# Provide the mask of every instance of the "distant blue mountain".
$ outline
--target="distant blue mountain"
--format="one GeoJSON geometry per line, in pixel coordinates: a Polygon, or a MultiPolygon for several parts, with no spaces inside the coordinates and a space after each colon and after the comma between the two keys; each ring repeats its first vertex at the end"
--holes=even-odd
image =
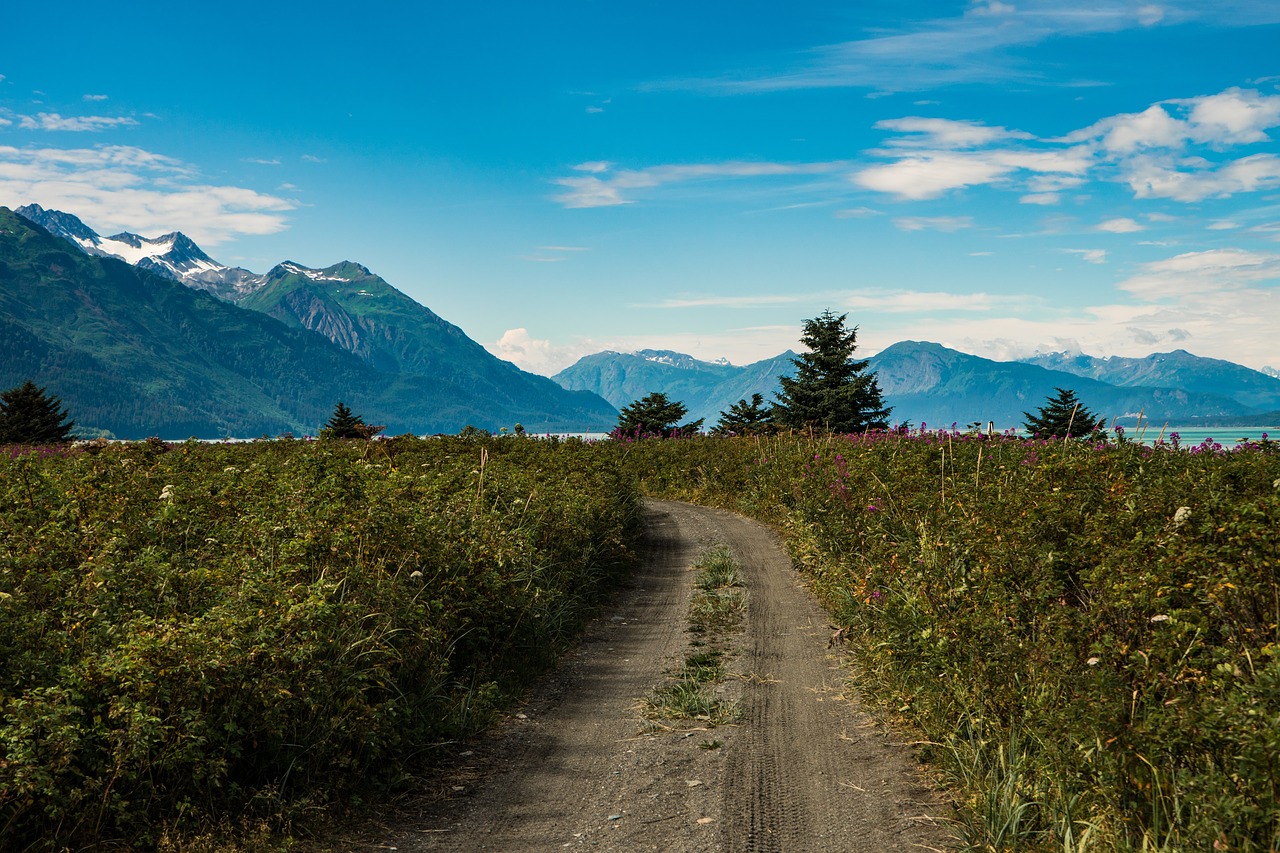
{"type": "MultiPolygon", "coordinates": [[[[893,407],[892,421],[941,426],[993,423],[1000,430],[1022,426],[1025,411],[1035,412],[1059,387],[1074,389],[1088,409],[1125,425],[1141,416],[1153,422],[1183,425],[1280,420],[1267,414],[1280,408],[1280,379],[1228,362],[1197,357],[1185,352],[1152,355],[1146,359],[1089,359],[1085,357],[1039,357],[1044,363],[996,361],[956,351],[935,343],[906,341],[892,345],[869,359],[868,369],[875,372],[887,403],[893,407]]],[[[689,406],[691,418],[705,417],[710,427],[731,404],[759,392],[770,402],[776,398],[779,376],[793,373],[792,352],[745,367],[701,361],[680,353],[647,350],[636,353],[603,352],[588,356],[553,377],[567,388],[591,390],[620,407],[657,390],[689,406]]]]}

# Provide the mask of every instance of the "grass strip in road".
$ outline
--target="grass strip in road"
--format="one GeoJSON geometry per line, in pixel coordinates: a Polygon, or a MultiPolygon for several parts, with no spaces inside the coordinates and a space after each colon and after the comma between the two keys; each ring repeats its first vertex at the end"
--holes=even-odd
{"type": "Polygon", "coordinates": [[[683,663],[665,683],[654,689],[644,702],[643,713],[655,729],[669,728],[664,721],[697,720],[711,728],[735,720],[741,714],[737,703],[718,696],[714,687],[726,678],[724,660],[728,653],[728,639],[740,624],[746,608],[746,592],[736,559],[728,548],[722,545],[706,550],[695,565],[694,592],[689,605],[690,633],[695,635],[683,663]]]}

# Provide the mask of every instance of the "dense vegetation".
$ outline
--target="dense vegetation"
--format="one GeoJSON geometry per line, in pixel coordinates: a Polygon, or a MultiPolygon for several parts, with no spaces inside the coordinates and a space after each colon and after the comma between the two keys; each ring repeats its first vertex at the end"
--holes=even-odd
{"type": "Polygon", "coordinates": [[[634,444],[627,457],[650,493],[727,506],[775,523],[817,593],[849,634],[863,693],[888,711],[906,716],[928,734],[928,755],[948,768],[961,793],[963,832],[976,849],[1275,851],[1280,843],[1280,445],[1266,441],[1230,452],[1216,445],[1188,450],[1112,442],[1043,441],[944,433],[884,434],[822,438],[694,439],[634,444]]]}
{"type": "Polygon", "coordinates": [[[545,665],[633,552],[639,491],[735,508],[776,525],[817,593],[847,633],[863,695],[927,733],[926,757],[948,770],[956,786],[963,832],[975,850],[1276,850],[1280,836],[1280,446],[1268,440],[1238,449],[1143,447],[1123,438],[1064,441],[917,431],[844,436],[703,437],[598,443],[509,438],[109,446],[97,454],[59,450],[0,458],[0,731],[0,847],[20,850],[115,838],[146,847],[163,831],[190,832],[255,817],[278,827],[335,804],[347,807],[388,790],[435,755],[434,746],[478,730],[531,667],[545,665]]]}
{"type": "Polygon", "coordinates": [[[637,494],[600,453],[581,443],[507,438],[211,445],[146,442],[92,452],[0,454],[0,795],[0,849],[56,849],[116,839],[132,849],[153,847],[164,832],[197,833],[226,822],[262,821],[277,828],[336,804],[348,807],[397,785],[408,771],[430,763],[435,746],[475,732],[533,672],[551,661],[603,590],[631,562],[639,515],[637,494]]]}

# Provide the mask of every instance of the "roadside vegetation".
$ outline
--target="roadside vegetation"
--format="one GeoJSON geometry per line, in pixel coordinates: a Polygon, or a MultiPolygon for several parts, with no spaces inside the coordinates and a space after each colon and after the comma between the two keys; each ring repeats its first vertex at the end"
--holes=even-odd
{"type": "Polygon", "coordinates": [[[223,850],[237,837],[286,838],[393,791],[448,744],[476,732],[573,638],[594,604],[632,564],[639,521],[638,494],[607,456],[579,441],[396,439],[384,442],[278,441],[231,445],[140,443],[68,452],[66,447],[0,454],[0,812],[0,849],[19,851],[111,847],[151,849],[213,834],[223,850]]]}
{"type": "Polygon", "coordinates": [[[777,526],[816,592],[847,634],[862,694],[889,715],[903,717],[926,733],[925,758],[946,770],[956,788],[963,839],[972,850],[1276,850],[1280,841],[1280,443],[1265,440],[1229,450],[1218,445],[1146,447],[1116,436],[1089,440],[1031,439],[920,430],[823,437],[696,438],[630,444],[626,456],[647,494],[733,508],[777,526]]]}

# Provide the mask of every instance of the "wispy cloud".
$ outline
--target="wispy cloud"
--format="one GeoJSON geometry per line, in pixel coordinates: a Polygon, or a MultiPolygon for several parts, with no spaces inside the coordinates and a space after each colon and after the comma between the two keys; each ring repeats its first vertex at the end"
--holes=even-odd
{"type": "Polygon", "coordinates": [[[967,229],[973,226],[972,218],[965,216],[942,216],[938,217],[901,217],[893,219],[894,226],[907,232],[930,230],[946,232],[952,232],[967,229]]]}
{"type": "Polygon", "coordinates": [[[126,230],[147,235],[182,230],[204,246],[214,246],[239,235],[276,233],[286,227],[285,213],[295,207],[293,201],[244,188],[204,183],[194,169],[179,160],[131,146],[104,146],[74,149],[0,147],[0,203],[13,206],[31,202],[74,213],[103,233],[126,230]]]}
{"type": "Polygon", "coordinates": [[[1280,15],[1264,4],[1241,2],[1210,6],[1187,0],[1137,5],[1127,0],[1094,0],[1086,5],[1055,0],[1020,0],[1016,3],[974,1],[962,14],[914,23],[898,31],[817,47],[790,57],[773,70],[760,73],[728,73],[718,78],[670,81],[653,87],[691,88],[730,93],[829,87],[865,87],[885,92],[917,91],[956,83],[1018,81],[1043,85],[1071,85],[1086,81],[1040,75],[1024,57],[1025,50],[1049,39],[1073,38],[1196,21],[1239,26],[1274,23],[1280,15]]]}
{"type": "Polygon", "coordinates": [[[245,158],[244,161],[251,164],[262,165],[268,165],[272,166],[281,165],[281,161],[277,159],[245,158]]]}
{"type": "Polygon", "coordinates": [[[623,205],[634,202],[633,191],[654,189],[668,184],[733,179],[828,174],[848,167],[846,162],[805,163],[795,164],[749,161],[729,161],[718,163],[659,165],[641,169],[613,170],[610,164],[603,162],[589,162],[574,166],[575,170],[586,174],[556,178],[554,183],[568,190],[552,198],[567,208],[584,208],[623,205]]]}
{"type": "Polygon", "coordinates": [[[1063,252],[1080,256],[1082,260],[1092,264],[1101,264],[1106,263],[1107,257],[1107,252],[1103,249],[1062,249],[1063,252]]]}
{"type": "Polygon", "coordinates": [[[64,117],[57,113],[39,113],[34,116],[23,115],[19,117],[19,127],[28,130],[81,132],[96,132],[124,126],[133,126],[139,124],[135,119],[128,117],[86,116],[64,117]]]}
{"type": "Polygon", "coordinates": [[[767,294],[763,295],[710,295],[673,297],[654,303],[637,304],[636,307],[667,309],[678,309],[712,307],[723,308],[757,308],[773,305],[790,304],[814,300],[813,295],[801,294],[767,294]]]}
{"type": "Polygon", "coordinates": [[[997,297],[984,293],[962,294],[937,291],[887,291],[859,293],[849,296],[842,300],[842,307],[853,309],[891,313],[963,312],[988,312],[999,305],[1019,304],[1026,301],[1024,297],[997,297]]]}
{"type": "Polygon", "coordinates": [[[83,100],[87,102],[96,102],[108,100],[108,96],[104,94],[83,94],[83,100]]]}
{"type": "Polygon", "coordinates": [[[1120,217],[1107,220],[1095,226],[1096,230],[1119,234],[1141,232],[1147,228],[1131,218],[1120,217]]]}

